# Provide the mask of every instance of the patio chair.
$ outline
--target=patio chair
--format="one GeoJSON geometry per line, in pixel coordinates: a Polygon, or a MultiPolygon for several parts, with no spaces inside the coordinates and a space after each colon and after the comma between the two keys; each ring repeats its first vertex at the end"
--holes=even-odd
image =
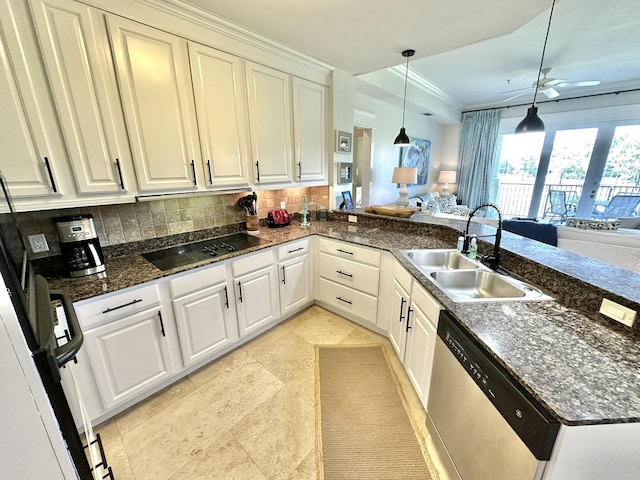
{"type": "Polygon", "coordinates": [[[624,217],[635,217],[640,215],[640,195],[615,195],[607,205],[602,213],[600,218],[606,219],[610,219],[624,217]]]}
{"type": "Polygon", "coordinates": [[[548,207],[544,214],[544,218],[549,218],[551,223],[564,223],[568,216],[575,216],[575,206],[569,207],[567,203],[567,192],[562,190],[556,190],[550,189],[548,193],[548,207]]]}

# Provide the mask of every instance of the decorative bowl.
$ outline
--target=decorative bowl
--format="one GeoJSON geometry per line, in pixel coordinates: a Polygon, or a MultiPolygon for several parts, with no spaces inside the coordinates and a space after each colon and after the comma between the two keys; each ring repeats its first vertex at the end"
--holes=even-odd
{"type": "Polygon", "coordinates": [[[374,205],[365,208],[365,212],[374,213],[380,215],[392,216],[402,218],[407,218],[414,214],[419,209],[415,207],[406,207],[391,205],[374,205]]]}

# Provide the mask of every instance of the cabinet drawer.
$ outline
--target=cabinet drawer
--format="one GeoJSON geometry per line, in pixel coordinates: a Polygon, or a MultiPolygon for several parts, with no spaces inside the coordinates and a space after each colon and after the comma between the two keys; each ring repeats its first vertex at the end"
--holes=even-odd
{"type": "Polygon", "coordinates": [[[429,294],[417,281],[413,283],[413,287],[411,291],[411,296],[412,300],[424,313],[433,326],[437,328],[440,309],[441,311],[441,306],[431,294],[429,294]]]}
{"type": "Polygon", "coordinates": [[[404,288],[406,292],[411,292],[413,277],[400,263],[396,260],[393,265],[393,278],[404,288]]]}
{"type": "Polygon", "coordinates": [[[252,255],[246,255],[232,262],[233,277],[236,277],[274,264],[274,257],[272,249],[252,255]]]}
{"type": "Polygon", "coordinates": [[[319,251],[324,252],[339,257],[379,267],[380,265],[380,252],[376,250],[371,249],[344,242],[334,240],[322,237],[321,236],[318,240],[319,251]]]}
{"type": "Polygon", "coordinates": [[[225,265],[218,265],[205,267],[177,276],[172,276],[169,282],[173,298],[179,297],[211,286],[226,281],[226,270],[225,265]]]}
{"type": "Polygon", "coordinates": [[[377,308],[377,298],[344,286],[335,283],[323,278],[319,278],[317,284],[317,299],[321,301],[369,321],[376,318],[377,308]]]}
{"type": "Polygon", "coordinates": [[[279,247],[278,248],[278,260],[281,261],[295,256],[299,256],[305,254],[309,252],[309,240],[310,239],[306,238],[298,241],[288,243],[279,247]]]}
{"type": "Polygon", "coordinates": [[[325,253],[319,253],[316,271],[319,276],[341,284],[364,292],[377,297],[378,293],[379,277],[379,269],[371,266],[336,257],[325,253]]]}
{"type": "Polygon", "coordinates": [[[83,331],[104,324],[111,322],[144,310],[160,303],[160,298],[156,283],[152,283],[144,286],[138,286],[125,290],[103,295],[87,300],[73,304],[83,331]]]}

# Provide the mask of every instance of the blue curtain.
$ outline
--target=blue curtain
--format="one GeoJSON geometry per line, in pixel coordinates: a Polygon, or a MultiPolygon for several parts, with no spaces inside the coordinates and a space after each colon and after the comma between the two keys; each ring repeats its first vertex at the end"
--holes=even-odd
{"type": "Polygon", "coordinates": [[[458,179],[457,195],[459,200],[470,208],[474,208],[479,205],[490,201],[490,182],[496,159],[495,151],[497,142],[500,116],[500,109],[471,112],[466,112],[462,114],[461,140],[457,175],[458,179]]]}

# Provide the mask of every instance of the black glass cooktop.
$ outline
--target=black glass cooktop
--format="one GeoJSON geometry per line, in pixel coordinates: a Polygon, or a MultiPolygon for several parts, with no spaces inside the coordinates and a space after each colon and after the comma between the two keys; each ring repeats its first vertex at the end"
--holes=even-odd
{"type": "Polygon", "coordinates": [[[142,256],[163,271],[172,269],[203,261],[213,257],[221,257],[231,253],[264,244],[270,243],[272,241],[241,233],[235,234],[187,244],[180,245],[142,254],[142,256]]]}

